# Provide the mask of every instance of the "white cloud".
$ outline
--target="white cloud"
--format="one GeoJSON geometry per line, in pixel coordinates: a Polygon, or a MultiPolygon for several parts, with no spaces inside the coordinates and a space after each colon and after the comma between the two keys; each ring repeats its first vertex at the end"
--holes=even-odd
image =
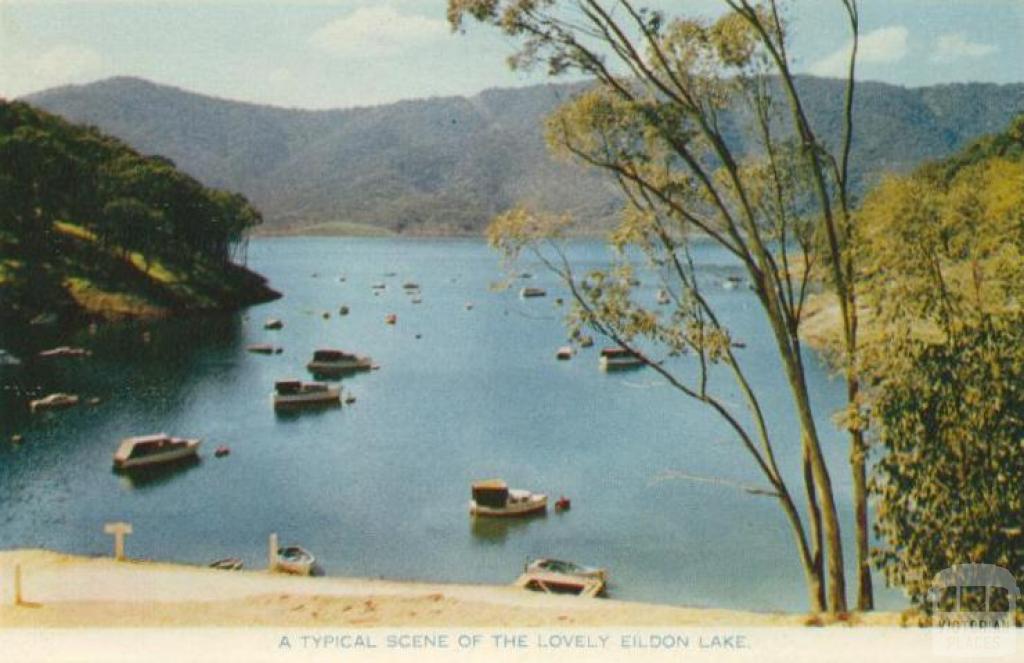
{"type": "Polygon", "coordinates": [[[316,30],[309,38],[309,43],[322,51],[341,57],[359,57],[372,58],[393,56],[405,51],[419,47],[448,35],[448,27],[444,20],[401,14],[389,7],[373,7],[359,9],[316,30]]]}
{"type": "Polygon", "coordinates": [[[932,62],[951,62],[962,59],[979,58],[995,53],[998,49],[995,45],[970,41],[963,32],[940,35],[935,42],[935,48],[930,58],[932,62]]]}
{"type": "Polygon", "coordinates": [[[102,75],[104,64],[103,58],[95,50],[75,44],[59,44],[48,48],[37,55],[23,52],[10,53],[0,58],[0,95],[17,96],[59,85],[88,82],[102,75]]]}
{"type": "MultiPolygon", "coordinates": [[[[886,26],[860,36],[858,47],[857,65],[870,64],[888,64],[897,62],[903,59],[909,51],[908,41],[909,31],[905,26],[886,26]]],[[[845,76],[852,46],[852,42],[810,66],[809,73],[820,76],[845,76]]]]}

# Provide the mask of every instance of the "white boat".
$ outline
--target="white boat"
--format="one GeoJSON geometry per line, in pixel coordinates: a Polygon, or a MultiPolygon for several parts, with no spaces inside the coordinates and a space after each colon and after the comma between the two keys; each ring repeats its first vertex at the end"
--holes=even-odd
{"type": "Polygon", "coordinates": [[[599,362],[600,368],[606,371],[618,370],[641,367],[645,364],[642,359],[635,354],[623,348],[617,347],[602,348],[599,362]]]}
{"type": "Polygon", "coordinates": [[[520,295],[522,298],[545,297],[547,293],[544,289],[536,287],[525,287],[520,290],[520,295]]]}
{"type": "Polygon", "coordinates": [[[526,573],[539,572],[598,579],[607,583],[607,570],[603,568],[580,565],[573,562],[548,558],[540,558],[530,561],[525,568],[526,573]]]}
{"type": "Polygon", "coordinates": [[[175,438],[162,433],[150,435],[130,437],[123,440],[113,455],[113,464],[116,469],[128,469],[175,461],[196,456],[200,445],[200,439],[175,438]]]}
{"type": "Polygon", "coordinates": [[[307,369],[315,375],[323,375],[330,376],[364,370],[369,370],[372,366],[372,361],[369,357],[357,355],[336,349],[319,349],[314,352],[312,359],[307,365],[307,369]]]}
{"type": "Polygon", "coordinates": [[[279,330],[283,328],[283,323],[280,319],[272,318],[266,321],[264,325],[264,329],[269,330],[279,330]]]}
{"type": "Polygon", "coordinates": [[[321,383],[310,383],[297,380],[280,380],[275,383],[275,390],[272,396],[274,409],[283,409],[341,404],[341,388],[321,383]]]}
{"type": "Polygon", "coordinates": [[[91,351],[79,347],[61,346],[42,351],[36,355],[40,358],[58,358],[69,357],[74,358],[87,357],[91,355],[91,351]]]}
{"type": "Polygon", "coordinates": [[[34,413],[39,411],[72,407],[79,403],[79,396],[72,394],[58,393],[54,393],[42,398],[29,401],[30,411],[34,413]]]}
{"type": "Polygon", "coordinates": [[[547,504],[547,496],[543,494],[536,494],[529,491],[517,489],[509,489],[506,483],[499,479],[476,482],[472,486],[472,499],[469,506],[470,514],[475,516],[496,517],[520,517],[545,512],[547,504]]]}
{"type": "Polygon", "coordinates": [[[556,352],[556,358],[559,360],[568,360],[572,358],[575,353],[574,349],[570,346],[561,346],[556,352]]]}
{"type": "Polygon", "coordinates": [[[309,552],[299,546],[278,547],[275,563],[275,569],[283,572],[301,575],[310,575],[316,558],[309,552]]]}

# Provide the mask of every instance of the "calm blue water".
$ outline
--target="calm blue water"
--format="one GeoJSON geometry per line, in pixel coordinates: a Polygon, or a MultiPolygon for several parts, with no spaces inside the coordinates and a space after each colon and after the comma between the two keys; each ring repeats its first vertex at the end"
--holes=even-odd
{"type": "MultiPolygon", "coordinates": [[[[597,369],[598,344],[565,363],[553,358],[565,338],[557,281],[538,266],[522,265],[536,276],[503,293],[488,287],[503,276],[497,256],[481,242],[464,240],[299,239],[253,240],[248,263],[285,294],[284,299],[231,315],[159,323],[121,325],[67,338],[6,339],[15,355],[58,340],[89,346],[93,358],[4,368],[0,420],[0,547],[44,547],[79,553],[107,553],[112,546],[102,523],[125,519],[135,526],[127,550],[135,557],[198,563],[239,555],[248,566],[264,566],[269,532],[314,551],[328,574],[464,582],[511,583],[530,556],[554,556],[610,568],[615,598],[758,610],[807,608],[803,580],[788,527],[776,503],[722,483],[664,478],[666,472],[763,486],[753,463],[713,413],[679,395],[649,370],[607,375],[597,369]],[[358,402],[339,409],[281,419],[271,409],[269,395],[274,379],[305,375],[304,364],[318,346],[336,346],[371,355],[382,369],[343,380],[358,402]],[[205,439],[201,463],[136,482],[111,473],[111,455],[121,437],[159,431],[205,439]],[[471,480],[503,476],[512,486],[572,497],[572,511],[526,521],[474,525],[466,513],[471,480]],[[102,405],[29,417],[25,397],[56,390],[101,397],[102,405]],[[258,341],[283,345],[280,356],[250,355],[243,348],[258,341]],[[523,301],[516,294],[523,283],[548,288],[548,298],[523,301]],[[415,306],[400,286],[409,279],[421,283],[423,303],[415,306]],[[263,331],[267,317],[283,318],[283,331],[263,331]],[[231,445],[231,456],[215,460],[212,451],[220,444],[231,445]],[[19,447],[5,442],[14,431],[26,437],[19,447]],[[370,288],[378,281],[389,286],[377,297],[370,288]],[[382,321],[391,311],[399,317],[393,328],[382,321]],[[347,317],[336,315],[343,303],[352,309],[347,317]]],[[[740,351],[751,380],[763,394],[784,471],[797,478],[798,438],[783,377],[752,292],[710,287],[711,297],[747,348],[740,351]]],[[[828,422],[844,388],[809,354],[810,376],[845,523],[851,513],[846,439],[828,422]]],[[[710,284],[737,272],[728,257],[707,245],[695,254],[710,284]]],[[[574,244],[571,254],[583,266],[601,264],[605,249],[599,242],[574,244]]],[[[880,590],[881,606],[901,606],[899,595],[880,590]]],[[[723,379],[726,400],[740,405],[734,389],[723,379]]],[[[846,528],[848,562],[854,555],[851,527],[846,528]]],[[[687,373],[685,357],[675,365],[687,373]]]]}

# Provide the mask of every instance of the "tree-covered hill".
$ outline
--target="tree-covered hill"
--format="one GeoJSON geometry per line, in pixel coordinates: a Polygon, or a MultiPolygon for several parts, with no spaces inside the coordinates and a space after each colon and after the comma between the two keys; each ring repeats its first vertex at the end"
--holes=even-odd
{"type": "Polygon", "coordinates": [[[77,126],[25,103],[0,101],[0,326],[15,325],[36,319],[167,315],[173,311],[228,308],[276,297],[263,278],[234,264],[232,256],[244,243],[245,232],[261,222],[261,216],[242,195],[207,188],[175,167],[166,157],[144,157],[120,141],[89,127],[77,126]]]}
{"type": "MultiPolygon", "coordinates": [[[[31,102],[74,121],[92,123],[145,153],[164,154],[204,184],[243,192],[266,214],[263,230],[352,228],[354,223],[381,231],[423,234],[480,231],[493,215],[523,201],[557,212],[572,211],[584,222],[601,226],[620,208],[617,188],[602,176],[551,159],[543,143],[543,118],[582,87],[578,85],[551,85],[487,91],[472,97],[432,98],[375,107],[325,111],[284,109],[216,99],[132,78],[114,78],[86,85],[57,88],[31,96],[31,102]]],[[[866,81],[859,85],[852,175],[855,191],[863,191],[885,171],[906,172],[924,161],[949,155],[980,134],[997,131],[1024,108],[1024,85],[962,84],[910,89],[866,81]]],[[[819,134],[827,139],[840,134],[842,87],[839,81],[806,77],[798,81],[819,134]]]]}

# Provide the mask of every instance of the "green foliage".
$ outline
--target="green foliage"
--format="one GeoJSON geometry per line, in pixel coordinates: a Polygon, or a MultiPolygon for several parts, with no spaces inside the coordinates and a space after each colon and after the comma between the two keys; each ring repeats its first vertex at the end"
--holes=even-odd
{"type": "Polygon", "coordinates": [[[891,585],[904,587],[915,604],[927,605],[927,589],[935,574],[951,565],[970,562],[993,564],[1009,569],[1024,585],[1024,541],[1021,537],[1020,515],[1024,509],[1024,363],[1024,319],[1017,316],[964,328],[938,345],[914,341],[893,349],[886,382],[874,405],[883,453],[876,467],[873,489],[879,497],[875,528],[881,543],[874,557],[891,585]]]}
{"type": "Polygon", "coordinates": [[[1024,502],[1024,351],[1024,317],[1024,158],[1019,148],[1024,120],[1018,118],[1004,134],[984,138],[946,162],[927,165],[912,175],[889,178],[868,195],[858,215],[856,242],[862,303],[869,309],[879,342],[862,355],[862,371],[876,383],[870,394],[872,423],[882,446],[873,482],[878,499],[876,531],[882,542],[874,557],[890,584],[903,587],[914,602],[928,607],[926,591],[934,574],[954,564],[972,562],[1004,566],[1024,582],[1020,515],[1024,502]]]}
{"type": "Polygon", "coordinates": [[[0,295],[0,318],[21,322],[40,310],[80,308],[83,303],[76,292],[103,292],[104,301],[116,301],[118,292],[126,287],[139,289],[138,297],[164,305],[188,306],[190,300],[188,281],[210,269],[222,271],[226,283],[253,285],[253,293],[269,294],[256,277],[248,278],[230,264],[231,252],[247,230],[261,222],[261,215],[240,195],[209,189],[176,169],[166,158],[142,156],[116,139],[104,135],[92,128],[77,126],[20,102],[0,102],[0,245],[6,264],[17,264],[17,269],[6,269],[0,295]],[[167,288],[158,287],[149,273],[154,264],[169,265],[181,278],[164,280],[167,288]],[[72,286],[90,282],[90,289],[72,286]],[[139,264],[145,275],[136,274],[139,264]]]}
{"type": "MultiPolygon", "coordinates": [[[[559,214],[569,211],[585,222],[581,230],[602,231],[613,225],[624,202],[620,192],[597,174],[576,169],[550,156],[544,148],[543,117],[587,86],[576,83],[487,91],[470,98],[438,98],[347,110],[314,112],[281,109],[215,99],[135,79],[117,78],[78,87],[59,88],[28,97],[31,102],[76,122],[92,124],[147,153],[167,155],[185,171],[208,185],[244,192],[266,216],[266,230],[274,231],[341,221],[415,234],[480,232],[492,216],[521,202],[559,214]]],[[[946,156],[976,136],[1003,125],[1024,105],[1024,85],[999,86],[976,84],[906,89],[875,82],[860,82],[855,107],[858,128],[851,161],[851,194],[860,194],[885,171],[907,172],[925,160],[946,156]]],[[[796,85],[822,142],[835,146],[841,133],[842,81],[799,77],[796,85]]],[[[752,116],[741,99],[720,117],[722,131],[734,152],[750,155],[763,149],[742,130],[752,116]]],[[[712,25],[697,23],[701,31],[721,33],[722,53],[704,49],[706,56],[738,64],[747,50],[742,23],[712,25]]],[[[665,39],[684,29],[652,11],[644,19],[658,26],[665,39]]],[[[784,134],[784,112],[776,116],[775,129],[784,134]]]]}

